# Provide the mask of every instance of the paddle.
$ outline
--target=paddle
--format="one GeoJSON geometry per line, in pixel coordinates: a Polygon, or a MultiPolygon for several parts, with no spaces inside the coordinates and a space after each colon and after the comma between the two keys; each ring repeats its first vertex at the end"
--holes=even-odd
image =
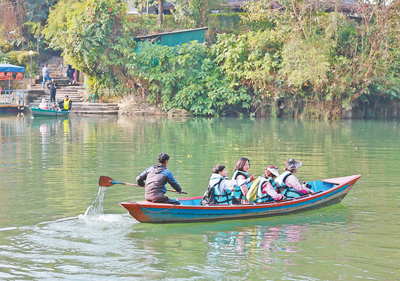
{"type": "MultiPolygon", "coordinates": [[[[106,187],[112,186],[112,185],[116,184],[120,184],[129,186],[133,186],[145,188],[145,187],[140,186],[136,184],[120,182],[116,181],[109,177],[105,176],[101,176],[99,179],[99,186],[106,187]]],[[[165,190],[178,193],[180,193],[175,190],[169,189],[167,189],[165,190]]],[[[182,191],[181,193],[183,194],[187,194],[187,193],[182,191]]]]}

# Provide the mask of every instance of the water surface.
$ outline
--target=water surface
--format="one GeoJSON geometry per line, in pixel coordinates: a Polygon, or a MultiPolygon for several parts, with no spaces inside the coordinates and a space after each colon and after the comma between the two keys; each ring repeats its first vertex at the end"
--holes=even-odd
{"type": "MultiPolygon", "coordinates": [[[[376,280],[398,280],[400,259],[400,198],[399,194],[400,176],[400,124],[396,121],[347,120],[334,122],[224,118],[197,118],[177,119],[155,118],[72,116],[67,119],[32,118],[28,116],[0,115],[0,280],[141,280],[158,279],[173,280],[345,280],[369,279],[376,280]],[[342,203],[333,206],[300,214],[260,219],[184,224],[141,224],[131,217],[117,204],[123,201],[144,199],[143,188],[117,185],[107,188],[99,215],[83,215],[99,193],[98,180],[101,175],[109,176],[118,181],[135,183],[135,177],[148,166],[154,164],[157,154],[162,151],[171,155],[168,167],[189,196],[203,195],[212,167],[218,163],[226,164],[230,176],[239,157],[248,157],[251,161],[251,172],[261,175],[267,165],[274,164],[282,171],[284,161],[291,157],[304,163],[297,176],[303,181],[359,174],[363,175],[342,203]]],[[[173,199],[178,195],[168,193],[173,199]]]]}

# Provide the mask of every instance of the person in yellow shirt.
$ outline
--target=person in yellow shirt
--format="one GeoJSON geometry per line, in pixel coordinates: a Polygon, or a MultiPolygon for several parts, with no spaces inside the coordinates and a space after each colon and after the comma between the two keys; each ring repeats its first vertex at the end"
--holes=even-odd
{"type": "Polygon", "coordinates": [[[59,105],[62,111],[67,111],[71,110],[72,106],[72,102],[66,94],[64,100],[59,103],[59,105]]]}

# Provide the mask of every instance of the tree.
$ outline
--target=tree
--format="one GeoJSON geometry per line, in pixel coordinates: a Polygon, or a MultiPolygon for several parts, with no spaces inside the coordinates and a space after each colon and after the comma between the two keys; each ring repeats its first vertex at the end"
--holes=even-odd
{"type": "Polygon", "coordinates": [[[158,22],[160,26],[162,25],[163,21],[163,0],[159,0],[158,3],[158,22]]]}
{"type": "Polygon", "coordinates": [[[23,2],[23,0],[5,0],[0,2],[0,31],[2,35],[5,35],[3,39],[8,40],[22,34],[22,28],[25,21],[25,12],[23,2]]]}
{"type": "Polygon", "coordinates": [[[90,76],[100,76],[104,71],[108,70],[107,65],[112,64],[112,60],[115,56],[115,49],[119,46],[115,43],[121,36],[122,31],[121,22],[126,13],[126,6],[122,0],[88,0],[80,2],[76,2],[71,6],[69,0],[62,0],[56,6],[54,10],[50,14],[48,25],[44,31],[47,40],[50,40],[50,47],[63,51],[63,55],[79,69],[83,71],[90,76]]]}
{"type": "Polygon", "coordinates": [[[39,22],[44,26],[48,17],[50,10],[59,0],[25,0],[25,4],[26,6],[27,12],[26,16],[28,21],[39,22]]]}
{"type": "Polygon", "coordinates": [[[225,0],[177,0],[174,5],[174,9],[172,12],[174,16],[176,21],[187,25],[191,27],[200,27],[207,26],[208,20],[212,9],[221,10],[225,9],[222,4],[227,2],[225,0]]]}

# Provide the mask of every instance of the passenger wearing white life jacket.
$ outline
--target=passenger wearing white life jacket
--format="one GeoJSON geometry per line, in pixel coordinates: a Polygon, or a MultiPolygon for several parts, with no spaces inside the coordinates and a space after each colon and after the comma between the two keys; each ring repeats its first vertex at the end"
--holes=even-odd
{"type": "MultiPolygon", "coordinates": [[[[248,172],[250,168],[250,160],[246,158],[242,157],[237,162],[234,169],[234,173],[232,177],[233,181],[234,180],[244,181],[250,177],[249,173],[248,172]]],[[[246,195],[250,186],[252,185],[249,182],[249,186],[245,185],[237,186],[232,192],[233,201],[235,201],[238,203],[244,204],[248,204],[248,202],[246,199],[246,195]],[[239,200],[239,202],[237,201],[235,200],[239,200]]]]}
{"type": "Polygon", "coordinates": [[[254,175],[252,175],[247,179],[243,181],[241,180],[230,180],[227,176],[227,171],[224,165],[220,164],[215,165],[213,168],[209,183],[209,187],[214,187],[214,197],[217,204],[232,204],[232,198],[231,194],[235,187],[245,184],[249,183],[250,181],[254,180],[254,175]]]}
{"type": "Polygon", "coordinates": [[[47,110],[48,108],[47,104],[45,99],[42,99],[42,101],[39,105],[40,110],[41,109],[43,109],[47,110]]]}
{"type": "Polygon", "coordinates": [[[258,203],[274,201],[285,199],[284,195],[280,193],[278,193],[278,187],[276,183],[275,184],[275,179],[279,176],[278,167],[277,167],[273,165],[269,165],[265,171],[265,175],[262,177],[258,186],[257,196],[256,203],[258,203]]]}
{"type": "Polygon", "coordinates": [[[287,187],[292,188],[297,192],[304,195],[305,194],[313,194],[314,192],[304,184],[300,183],[299,179],[294,175],[303,164],[303,162],[297,162],[293,159],[288,159],[285,163],[285,172],[280,175],[276,178],[275,182],[281,187],[287,187]]]}

